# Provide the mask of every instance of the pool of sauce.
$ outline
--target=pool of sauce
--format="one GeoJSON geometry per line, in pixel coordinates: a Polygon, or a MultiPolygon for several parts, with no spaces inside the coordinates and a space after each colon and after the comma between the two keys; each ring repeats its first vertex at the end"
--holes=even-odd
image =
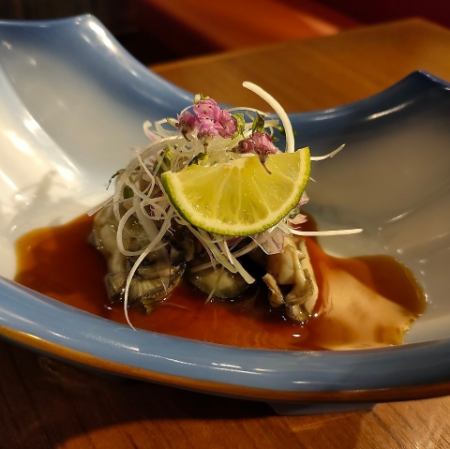
{"type": "MultiPolygon", "coordinates": [[[[401,343],[404,333],[411,323],[425,310],[424,293],[409,270],[389,256],[374,256],[345,259],[328,256],[313,239],[308,239],[307,244],[319,287],[320,294],[316,309],[316,316],[303,325],[287,321],[280,311],[270,309],[264,287],[233,303],[214,301],[205,303],[205,297],[184,282],[174,290],[170,297],[149,315],[138,309],[130,310],[130,318],[137,328],[199,340],[243,347],[282,349],[340,349],[374,347],[401,343]]],[[[122,305],[109,305],[103,281],[107,269],[103,257],[86,242],[92,226],[92,219],[85,215],[65,225],[35,230],[21,237],[16,244],[18,265],[15,278],[17,282],[65,303],[117,322],[125,322],[122,305]]]]}

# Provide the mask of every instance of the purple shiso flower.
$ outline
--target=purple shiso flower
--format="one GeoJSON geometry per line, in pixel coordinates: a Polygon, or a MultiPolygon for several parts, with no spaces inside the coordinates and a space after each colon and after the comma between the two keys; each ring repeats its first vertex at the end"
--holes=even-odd
{"type": "Polygon", "coordinates": [[[178,126],[184,135],[196,131],[198,139],[220,136],[224,138],[232,137],[236,133],[237,127],[236,121],[229,112],[220,108],[216,101],[210,98],[201,99],[193,106],[192,110],[187,110],[178,116],[178,126]]]}
{"type": "Polygon", "coordinates": [[[239,143],[238,150],[242,153],[255,153],[262,157],[263,161],[268,155],[277,153],[278,151],[277,147],[273,144],[271,136],[264,132],[256,131],[249,137],[240,141],[239,143]]]}

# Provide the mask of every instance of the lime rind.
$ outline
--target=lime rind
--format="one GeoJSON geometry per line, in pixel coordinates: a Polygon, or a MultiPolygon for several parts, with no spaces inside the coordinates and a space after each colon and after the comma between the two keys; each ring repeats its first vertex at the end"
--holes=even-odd
{"type": "MultiPolygon", "coordinates": [[[[294,178],[290,177],[281,172],[273,170],[273,174],[281,174],[289,182],[295,184],[288,197],[284,199],[280,198],[279,207],[275,210],[271,210],[261,218],[245,223],[237,217],[233,224],[205,213],[208,209],[205,205],[209,201],[211,208],[216,209],[213,215],[217,215],[217,204],[210,200],[218,197],[209,191],[204,196],[202,191],[197,192],[203,203],[202,207],[196,207],[192,200],[186,196],[180,172],[174,172],[168,171],[162,174],[161,179],[164,189],[172,204],[181,216],[192,225],[209,232],[221,235],[232,236],[246,236],[263,232],[279,223],[291,210],[297,206],[308,182],[310,171],[310,149],[306,147],[291,153],[276,154],[268,157],[266,164],[269,169],[276,164],[272,163],[272,158],[291,157],[295,155],[299,158],[298,162],[299,166],[298,175],[294,178]]],[[[223,169],[227,172],[221,176],[227,176],[230,172],[229,168],[248,163],[250,158],[242,158],[230,163],[226,163],[222,166],[218,165],[211,167],[189,166],[183,175],[187,177],[187,172],[192,172],[193,177],[198,170],[216,170],[218,176],[223,169]]],[[[261,210],[266,205],[263,194],[259,194],[260,201],[248,203],[251,207],[261,210]]],[[[255,174],[264,177],[265,170],[261,166],[261,171],[255,174]]],[[[238,188],[242,190],[242,182],[238,188]]],[[[258,164],[255,168],[260,165],[258,160],[258,164]]]]}

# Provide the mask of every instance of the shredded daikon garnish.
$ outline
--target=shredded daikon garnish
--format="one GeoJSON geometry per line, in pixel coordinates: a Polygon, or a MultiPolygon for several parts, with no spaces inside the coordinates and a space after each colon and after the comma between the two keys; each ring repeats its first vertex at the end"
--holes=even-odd
{"type": "Polygon", "coordinates": [[[332,151],[326,154],[319,156],[311,156],[311,160],[314,161],[321,161],[326,159],[331,158],[335,156],[339,153],[345,148],[346,144],[341,144],[339,147],[332,151]]]}
{"type": "Polygon", "coordinates": [[[277,100],[267,92],[259,86],[251,82],[246,81],[242,83],[244,87],[250,90],[259,96],[269,104],[280,119],[285,132],[286,140],[286,152],[293,152],[295,149],[295,143],[293,130],[291,122],[287,114],[283,108],[277,100]]]}
{"type": "MultiPolygon", "coordinates": [[[[271,254],[282,251],[282,239],[288,235],[311,236],[346,235],[361,232],[360,228],[322,231],[303,231],[297,228],[306,218],[299,210],[308,199],[305,194],[293,212],[264,234],[259,234],[237,239],[208,232],[193,225],[183,218],[171,202],[162,185],[160,175],[167,170],[177,172],[193,164],[207,163],[213,165],[256,154],[260,156],[262,164],[268,155],[279,151],[271,142],[280,126],[284,129],[286,144],[285,151],[290,153],[295,151],[294,133],[289,117],[278,101],[256,84],[245,81],[243,86],[263,98],[279,118],[254,108],[239,108],[221,109],[214,100],[196,95],[196,105],[203,107],[196,116],[191,113],[193,106],[188,106],[180,112],[176,118],[164,118],[155,122],[144,121],[143,130],[149,141],[149,146],[135,151],[135,156],[126,167],[113,175],[115,188],[112,197],[89,212],[93,214],[105,207],[111,207],[116,221],[116,242],[119,252],[128,259],[131,264],[124,287],[123,304],[126,322],[134,329],[128,314],[130,287],[139,268],[149,256],[159,251],[168,259],[167,240],[181,230],[189,234],[203,251],[203,256],[197,265],[193,264],[189,271],[195,274],[207,269],[224,270],[240,275],[248,285],[256,281],[238,259],[259,247],[271,254]]],[[[326,155],[311,157],[312,161],[319,161],[333,157],[344,149],[343,145],[326,155]]],[[[161,275],[160,280],[166,294],[171,291],[161,275]]],[[[208,301],[214,294],[214,289],[208,294],[208,301]]]]}

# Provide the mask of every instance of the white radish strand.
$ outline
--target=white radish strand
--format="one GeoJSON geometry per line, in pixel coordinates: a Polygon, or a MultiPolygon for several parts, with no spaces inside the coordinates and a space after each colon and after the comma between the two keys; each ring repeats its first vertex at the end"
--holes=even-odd
{"type": "Polygon", "coordinates": [[[220,264],[233,273],[235,273],[236,269],[227,259],[221,252],[214,242],[212,242],[207,232],[199,229],[198,234],[202,240],[206,243],[214,257],[220,264]]]}
{"type": "Polygon", "coordinates": [[[267,112],[259,110],[259,109],[247,107],[234,107],[226,110],[231,113],[236,112],[242,112],[245,114],[250,115],[247,113],[252,112],[258,114],[263,117],[270,115],[267,112]]]}
{"type": "Polygon", "coordinates": [[[254,241],[250,241],[252,242],[239,250],[232,252],[232,255],[236,258],[240,257],[252,251],[259,246],[254,241]]]}
{"type": "Polygon", "coordinates": [[[140,165],[144,171],[147,175],[150,183],[146,190],[146,195],[150,197],[152,193],[155,185],[155,176],[150,171],[147,166],[144,162],[140,154],[138,152],[136,155],[137,160],[138,160],[140,165]]]}
{"type": "Polygon", "coordinates": [[[227,240],[221,240],[223,241],[219,242],[219,247],[225,254],[229,262],[233,265],[234,265],[234,261],[232,257],[231,252],[226,241],[227,240]]]}
{"type": "Polygon", "coordinates": [[[142,253],[136,260],[129,272],[127,278],[125,286],[124,297],[124,312],[125,318],[128,324],[132,329],[136,330],[129,318],[128,310],[129,292],[132,280],[136,272],[140,265],[149,254],[153,251],[155,247],[162,239],[170,226],[171,219],[174,211],[170,210],[159,231],[157,235],[154,240],[150,242],[148,246],[144,249],[142,253]]]}
{"type": "Polygon", "coordinates": [[[244,81],[242,85],[246,88],[251,91],[257,95],[269,104],[269,105],[279,117],[285,132],[286,144],[285,152],[291,153],[295,151],[295,142],[293,130],[292,125],[289,118],[287,114],[281,105],[276,99],[263,89],[259,86],[253,83],[248,81],[244,81]]]}
{"type": "Polygon", "coordinates": [[[136,208],[132,207],[125,212],[125,213],[121,218],[118,224],[116,235],[116,240],[117,246],[120,252],[125,256],[129,257],[138,256],[142,254],[143,250],[134,251],[130,251],[125,248],[123,239],[124,229],[128,220],[131,216],[135,214],[135,209],[136,208]]]}
{"type": "MultiPolygon", "coordinates": [[[[235,251],[229,245],[228,237],[214,235],[192,225],[183,219],[172,205],[163,188],[159,175],[165,161],[166,149],[171,148],[169,165],[172,171],[178,171],[189,165],[194,157],[205,151],[204,143],[197,139],[195,132],[188,140],[180,134],[176,119],[168,118],[151,123],[146,121],[143,126],[144,132],[151,142],[143,151],[137,151],[134,158],[115,180],[115,194],[105,205],[112,204],[113,211],[118,223],[117,236],[117,245],[121,253],[128,257],[137,257],[127,277],[124,296],[124,310],[127,323],[134,329],[128,315],[129,292],[132,280],[141,263],[151,253],[165,247],[164,237],[172,232],[171,225],[172,220],[186,228],[203,247],[210,260],[190,269],[194,273],[210,268],[216,269],[217,265],[233,273],[238,273],[249,284],[255,281],[237,259],[255,249],[259,245],[253,241],[235,251]],[[127,221],[133,217],[137,219],[143,230],[148,241],[139,251],[129,251],[124,245],[127,221]],[[131,189],[133,193],[132,198],[126,198],[127,189],[131,189]]],[[[228,139],[218,137],[210,140],[208,144],[209,165],[224,162],[234,158],[248,156],[230,151],[238,145],[239,140],[252,134],[252,123],[257,114],[265,118],[269,115],[257,109],[247,108],[231,108],[228,112],[243,112],[245,123],[243,135],[228,139]]],[[[262,98],[273,110],[280,120],[271,117],[264,121],[264,129],[272,136],[274,127],[280,122],[284,128],[286,140],[286,152],[291,153],[295,151],[295,143],[292,125],[286,112],[277,100],[256,84],[246,81],[243,86],[262,98]]],[[[346,235],[360,233],[362,229],[347,229],[323,231],[305,231],[291,228],[288,223],[289,218],[285,217],[272,229],[278,229],[287,234],[306,236],[346,235]]],[[[312,161],[319,161],[333,157],[344,149],[344,144],[326,155],[310,157],[312,161]]],[[[162,285],[167,293],[168,288],[161,278],[162,285]]],[[[104,205],[101,205],[94,209],[94,213],[104,205]]],[[[214,295],[212,291],[208,298],[214,295]]]]}
{"type": "Polygon", "coordinates": [[[338,230],[306,231],[296,230],[289,227],[289,233],[294,235],[301,236],[334,236],[351,235],[360,233],[364,230],[362,228],[342,229],[338,230]]]}
{"type": "Polygon", "coordinates": [[[180,221],[176,220],[181,224],[182,224],[187,227],[192,234],[197,238],[203,247],[210,260],[210,265],[214,268],[216,267],[217,263],[219,263],[215,258],[208,245],[207,244],[201,237],[199,238],[197,234],[197,230],[194,228],[189,224],[182,219],[180,221]]]}
{"type": "Polygon", "coordinates": [[[238,260],[238,259],[231,254],[230,254],[233,265],[236,268],[236,272],[239,273],[247,284],[252,284],[256,281],[255,280],[244,268],[238,260]]]}
{"type": "MultiPolygon", "coordinates": [[[[231,253],[234,258],[237,258],[242,256],[252,251],[259,246],[253,241],[247,245],[239,250],[236,251],[231,253]]],[[[212,263],[203,263],[205,264],[198,265],[190,269],[191,272],[194,273],[200,272],[207,269],[212,267],[212,263]]]]}
{"type": "Polygon", "coordinates": [[[144,213],[140,207],[142,203],[139,203],[138,199],[134,199],[134,206],[137,219],[138,217],[139,222],[147,236],[150,242],[156,237],[158,231],[153,219],[149,217],[146,213],[144,213]]]}
{"type": "Polygon", "coordinates": [[[294,235],[301,236],[330,236],[349,235],[361,233],[364,230],[361,228],[357,228],[334,230],[328,230],[308,231],[304,231],[292,228],[286,222],[282,222],[277,225],[283,232],[294,235]]]}
{"type": "Polygon", "coordinates": [[[331,158],[335,156],[339,153],[345,148],[346,144],[343,144],[339,146],[339,147],[332,151],[324,155],[318,156],[312,156],[310,157],[311,161],[320,161],[331,158]]]}
{"type": "Polygon", "coordinates": [[[120,175],[116,181],[115,192],[113,196],[112,203],[113,212],[116,220],[119,222],[121,218],[120,211],[120,205],[124,199],[123,190],[125,183],[126,179],[125,178],[122,173],[122,175],[120,175]]]}

